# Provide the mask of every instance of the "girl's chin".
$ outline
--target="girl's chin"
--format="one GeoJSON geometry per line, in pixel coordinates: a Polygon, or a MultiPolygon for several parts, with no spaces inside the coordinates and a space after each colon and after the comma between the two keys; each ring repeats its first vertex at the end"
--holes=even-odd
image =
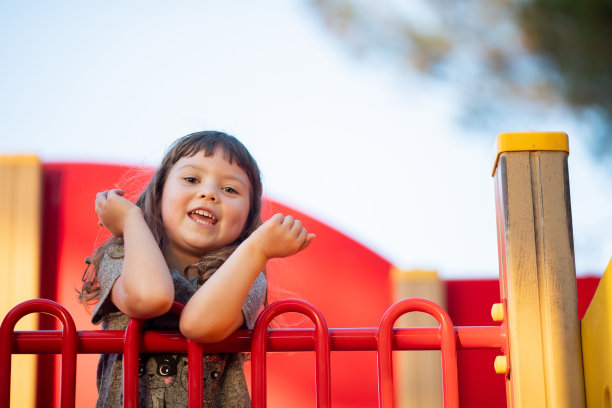
{"type": "Polygon", "coordinates": [[[224,247],[235,241],[218,243],[219,242],[213,243],[209,241],[195,238],[191,239],[184,239],[180,245],[175,245],[169,250],[184,259],[187,258],[197,259],[198,260],[211,252],[224,247]]]}
{"type": "Polygon", "coordinates": [[[201,258],[205,256],[211,252],[219,249],[223,247],[224,245],[221,246],[217,245],[194,245],[190,252],[194,257],[201,258]]]}

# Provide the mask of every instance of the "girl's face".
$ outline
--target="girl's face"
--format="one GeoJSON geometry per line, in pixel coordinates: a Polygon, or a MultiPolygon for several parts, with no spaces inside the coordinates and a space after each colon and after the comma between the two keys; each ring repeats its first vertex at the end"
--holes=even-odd
{"type": "Polygon", "coordinates": [[[235,241],[243,231],[249,213],[251,189],[248,176],[236,163],[230,165],[221,149],[217,149],[212,156],[206,157],[202,151],[191,157],[184,157],[178,160],[168,174],[164,187],[161,202],[162,221],[168,238],[168,245],[163,251],[170,264],[170,258],[177,261],[182,265],[170,265],[170,267],[183,269],[190,264],[197,262],[206,252],[222,247],[235,241]]]}

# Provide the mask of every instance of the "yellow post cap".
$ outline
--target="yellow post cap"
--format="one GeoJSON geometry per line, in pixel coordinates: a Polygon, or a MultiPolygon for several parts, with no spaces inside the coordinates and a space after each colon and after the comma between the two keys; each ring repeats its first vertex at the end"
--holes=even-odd
{"type": "Polygon", "coordinates": [[[408,270],[404,270],[394,266],[392,266],[390,272],[391,277],[392,281],[396,282],[415,281],[440,281],[437,271],[433,270],[413,269],[408,270]]]}
{"type": "Polygon", "coordinates": [[[41,164],[41,160],[37,155],[23,154],[17,154],[13,155],[0,155],[0,166],[4,167],[25,166],[36,166],[41,164]]]}
{"type": "Polygon", "coordinates": [[[513,151],[564,151],[569,154],[569,148],[568,135],[563,132],[511,132],[499,134],[497,138],[497,152],[493,169],[493,176],[495,171],[501,153],[513,151]]]}

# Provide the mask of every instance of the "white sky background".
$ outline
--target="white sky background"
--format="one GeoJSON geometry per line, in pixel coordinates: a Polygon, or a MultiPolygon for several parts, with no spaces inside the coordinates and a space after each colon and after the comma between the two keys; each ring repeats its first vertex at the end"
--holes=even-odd
{"type": "Polygon", "coordinates": [[[324,31],[306,1],[108,1],[102,2],[5,0],[0,3],[0,154],[36,153],[45,161],[89,161],[156,166],[168,145],[178,137],[197,130],[218,129],[236,135],[251,150],[262,170],[267,196],[306,212],[365,244],[399,267],[437,269],[443,278],[497,277],[497,251],[492,171],[495,136],[502,131],[566,131],[570,136],[570,176],[577,272],[581,274],[602,274],[612,255],[612,190],[609,176],[594,163],[576,137],[586,130],[560,113],[545,118],[527,118],[514,129],[503,128],[493,134],[477,135],[455,124],[460,103],[451,88],[406,75],[400,80],[395,68],[355,61],[324,31]]]}

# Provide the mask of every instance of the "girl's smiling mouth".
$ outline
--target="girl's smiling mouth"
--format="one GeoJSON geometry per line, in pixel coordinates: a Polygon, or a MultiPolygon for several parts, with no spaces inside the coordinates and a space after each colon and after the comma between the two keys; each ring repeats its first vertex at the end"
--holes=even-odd
{"type": "Polygon", "coordinates": [[[189,212],[189,217],[193,220],[201,224],[208,225],[213,225],[217,223],[218,219],[214,214],[209,211],[201,209],[197,209],[189,212]]]}

